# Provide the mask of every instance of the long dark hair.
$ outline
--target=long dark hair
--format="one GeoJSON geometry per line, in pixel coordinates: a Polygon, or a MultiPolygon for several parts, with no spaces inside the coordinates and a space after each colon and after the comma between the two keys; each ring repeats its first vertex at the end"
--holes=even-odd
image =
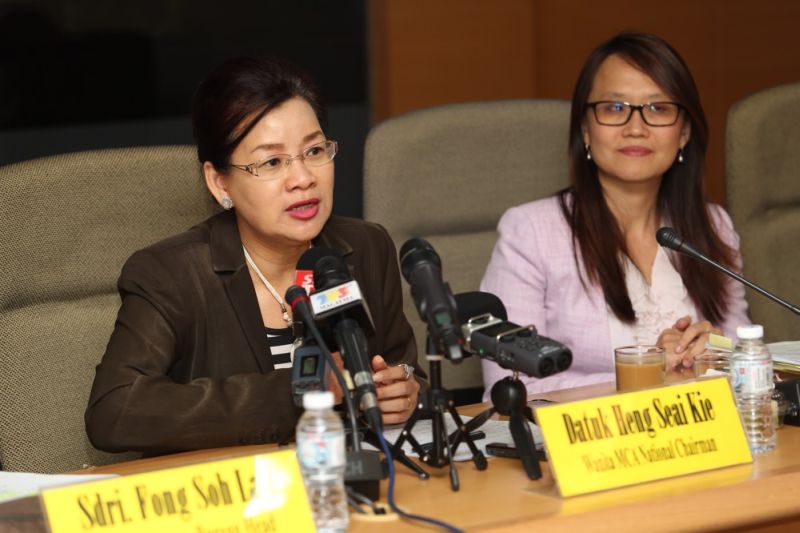
{"type": "MultiPolygon", "coordinates": [[[[683,149],[683,164],[674,163],[663,176],[658,193],[656,206],[660,219],[666,220],[701,252],[726,265],[732,266],[734,252],[721,241],[710,221],[703,184],[704,161],[708,139],[708,127],[694,80],[687,66],[676,50],[658,36],[637,32],[622,32],[596,48],[588,57],[577,80],[572,101],[569,148],[570,173],[573,185],[560,193],[562,211],[571,226],[575,250],[579,250],[590,282],[599,283],[610,308],[622,322],[634,323],[635,315],[627,290],[622,259],[627,253],[627,247],[621,230],[604,199],[595,164],[587,159],[582,136],[582,125],[587,116],[587,102],[595,76],[604,60],[612,55],[617,55],[645,73],[672,98],[680,104],[691,127],[690,139],[683,149]]],[[[706,319],[714,323],[719,322],[727,311],[725,280],[716,270],[680,254],[676,266],[690,297],[706,319]]]]}
{"type": "Polygon", "coordinates": [[[220,173],[230,168],[230,156],[240,142],[263,116],[286,101],[294,97],[301,97],[309,103],[324,129],[325,123],[325,108],[319,92],[310,77],[294,65],[272,58],[239,57],[227,61],[210,73],[200,85],[194,97],[192,116],[193,132],[200,162],[210,161],[220,173]]]}

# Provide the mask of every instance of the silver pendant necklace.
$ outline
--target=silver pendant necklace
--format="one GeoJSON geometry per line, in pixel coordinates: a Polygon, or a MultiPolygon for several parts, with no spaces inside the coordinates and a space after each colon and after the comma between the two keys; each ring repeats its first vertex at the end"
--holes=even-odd
{"type": "Polygon", "coordinates": [[[283,299],[260,270],[248,252],[245,246],[242,245],[245,257],[249,265],[260,279],[279,305],[282,311],[282,316],[288,327],[292,329],[293,322],[287,310],[285,303],[283,299]]]}

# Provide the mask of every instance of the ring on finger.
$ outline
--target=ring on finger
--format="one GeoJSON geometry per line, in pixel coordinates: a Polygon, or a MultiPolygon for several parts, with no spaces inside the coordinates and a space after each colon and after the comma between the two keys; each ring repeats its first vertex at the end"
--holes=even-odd
{"type": "Polygon", "coordinates": [[[404,363],[397,365],[402,368],[404,373],[403,374],[402,380],[405,381],[409,380],[413,374],[413,367],[411,367],[411,365],[404,363]]]}

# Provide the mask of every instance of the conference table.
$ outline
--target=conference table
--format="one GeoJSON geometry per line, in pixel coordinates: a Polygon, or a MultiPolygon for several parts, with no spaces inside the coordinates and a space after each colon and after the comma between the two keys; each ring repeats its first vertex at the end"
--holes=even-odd
{"type": "MultiPolygon", "coordinates": [[[[457,462],[461,490],[452,492],[448,469],[425,467],[432,476],[423,482],[401,464],[396,466],[395,497],[398,505],[408,512],[435,517],[467,531],[650,531],[694,531],[739,530],[779,531],[800,530],[800,427],[785,426],[778,430],[776,451],[756,457],[752,464],[725,468],[576,497],[561,498],[547,462],[542,462],[543,478],[529,481],[518,459],[489,457],[487,470],[478,471],[472,462],[457,462]]],[[[123,475],[276,450],[274,444],[202,450],[87,469],[85,473],[115,473],[123,475]]],[[[39,499],[32,497],[0,506],[0,531],[47,531],[39,499]]],[[[395,515],[361,515],[353,513],[351,519],[350,532],[388,531],[418,531],[431,528],[400,519],[395,515]]],[[[613,382],[537,395],[560,403],[614,393],[613,382]]],[[[459,409],[466,415],[475,415],[487,406],[475,405],[459,409]]],[[[383,481],[380,494],[385,498],[388,484],[383,481]]]]}

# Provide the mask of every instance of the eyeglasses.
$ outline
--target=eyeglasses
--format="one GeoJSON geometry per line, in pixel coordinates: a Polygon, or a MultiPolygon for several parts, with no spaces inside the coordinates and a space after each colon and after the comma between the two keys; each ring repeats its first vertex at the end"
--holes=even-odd
{"type": "Polygon", "coordinates": [[[649,126],[662,127],[674,125],[677,121],[682,108],[680,104],[672,102],[654,102],[637,105],[620,101],[598,101],[587,103],[587,106],[592,108],[596,119],[599,124],[609,126],[621,126],[627,124],[631,118],[634,111],[639,111],[644,122],[649,126]]]}
{"type": "Polygon", "coordinates": [[[338,143],[333,140],[326,140],[313,145],[305,149],[303,153],[293,156],[286,154],[274,154],[262,161],[246,165],[231,164],[232,167],[249,173],[260,180],[265,181],[277,179],[283,177],[294,160],[303,161],[307,166],[317,167],[325,165],[333,160],[338,151],[338,143]]]}

